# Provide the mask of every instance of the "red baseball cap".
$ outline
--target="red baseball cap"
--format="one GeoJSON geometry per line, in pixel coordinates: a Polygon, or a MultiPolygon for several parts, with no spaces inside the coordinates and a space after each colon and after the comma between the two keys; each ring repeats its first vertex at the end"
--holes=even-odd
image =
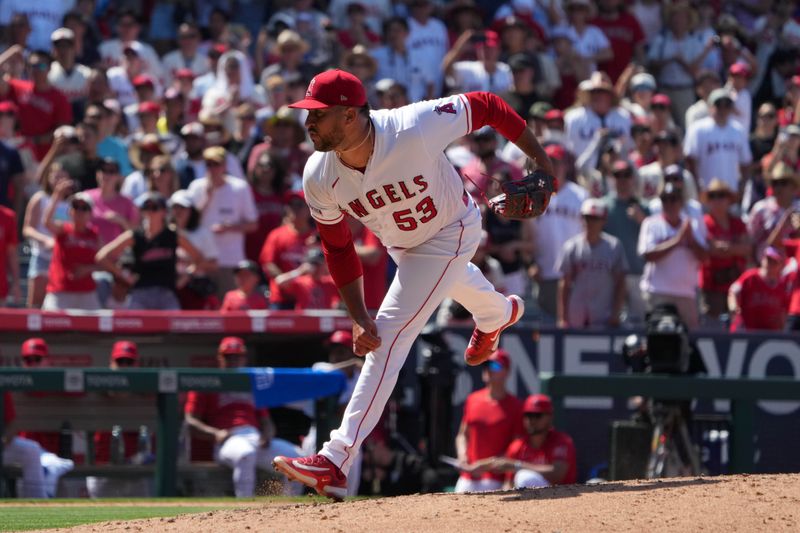
{"type": "Polygon", "coordinates": [[[181,68],[175,71],[174,76],[177,79],[195,79],[195,74],[191,69],[187,68],[181,68]]]}
{"type": "Polygon", "coordinates": [[[157,114],[160,113],[160,106],[158,103],[151,101],[146,101],[140,103],[138,107],[138,113],[153,113],[157,114]]]}
{"type": "Polygon", "coordinates": [[[740,75],[749,77],[751,74],[751,69],[747,64],[738,62],[730,66],[729,71],[729,75],[740,75]]]}
{"type": "Polygon", "coordinates": [[[222,339],[218,349],[219,353],[226,355],[231,354],[246,354],[246,349],[244,340],[240,337],[230,336],[222,339]]]}
{"type": "Polygon", "coordinates": [[[347,347],[352,348],[353,343],[353,339],[351,331],[346,330],[337,330],[332,334],[328,340],[328,343],[332,345],[342,345],[347,347]]]}
{"type": "Polygon", "coordinates": [[[509,369],[511,365],[510,356],[508,352],[503,349],[498,349],[491,355],[488,361],[490,363],[494,363],[500,366],[505,369],[509,369]]]}
{"type": "Polygon", "coordinates": [[[304,99],[289,105],[290,108],[311,109],[322,109],[340,105],[360,107],[367,103],[366,92],[362,83],[357,77],[350,73],[337,69],[323,72],[314,77],[310,82],[304,99]]]}
{"type": "Polygon", "coordinates": [[[671,99],[665,94],[655,94],[652,98],[651,105],[663,105],[668,107],[671,106],[671,99]]]}
{"type": "Polygon", "coordinates": [[[154,87],[154,81],[152,77],[146,74],[142,74],[134,77],[132,81],[132,86],[137,87],[147,85],[154,87]]]}
{"type": "Polygon", "coordinates": [[[545,152],[549,158],[554,159],[559,161],[563,161],[566,156],[566,151],[562,145],[558,144],[550,144],[545,147],[545,152]]]}
{"type": "Polygon", "coordinates": [[[131,341],[123,341],[125,340],[115,342],[112,348],[111,357],[112,360],[123,359],[138,359],[139,355],[137,345],[131,341]]]}
{"type": "Polygon", "coordinates": [[[30,338],[23,342],[21,350],[21,357],[27,357],[31,356],[46,357],[49,355],[49,351],[48,346],[45,340],[41,338],[30,338]]]}
{"type": "Polygon", "coordinates": [[[18,108],[15,103],[9,100],[4,101],[0,102],[0,112],[9,112],[15,115],[18,113],[18,108]]]}
{"type": "Polygon", "coordinates": [[[543,119],[546,121],[552,121],[556,120],[563,121],[564,119],[564,114],[562,110],[558,109],[551,109],[544,114],[543,119]]]}
{"type": "Polygon", "coordinates": [[[542,413],[551,414],[553,410],[552,402],[549,396],[542,394],[535,394],[530,396],[525,400],[523,408],[523,413],[542,413]]]}

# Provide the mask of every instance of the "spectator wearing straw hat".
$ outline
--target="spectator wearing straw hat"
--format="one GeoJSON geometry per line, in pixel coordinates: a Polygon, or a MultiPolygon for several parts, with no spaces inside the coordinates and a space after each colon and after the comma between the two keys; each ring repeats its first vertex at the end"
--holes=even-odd
{"type": "MultiPolygon", "coordinates": [[[[260,72],[260,79],[263,84],[270,77],[274,75],[281,75],[284,79],[297,76],[305,80],[312,76],[312,66],[305,60],[310,48],[308,41],[296,31],[291,29],[284,29],[278,36],[275,43],[274,51],[277,61],[264,68],[263,63],[268,50],[257,47],[255,55],[256,70],[260,72]]],[[[261,46],[267,46],[265,41],[261,46]]]]}
{"type": "Polygon", "coordinates": [[[703,193],[703,202],[708,212],[704,215],[709,249],[709,257],[703,264],[700,271],[701,307],[703,314],[712,319],[716,319],[729,311],[727,299],[730,286],[742,273],[752,252],[752,246],[745,225],[739,217],[730,214],[730,207],[735,201],[735,195],[725,182],[715,178],[703,193]]]}
{"type": "Polygon", "coordinates": [[[234,287],[233,271],[237,264],[244,259],[244,235],[257,229],[257,215],[251,189],[246,181],[227,175],[225,171],[226,149],[217,146],[204,149],[203,154],[207,172],[206,176],[195,180],[189,185],[188,192],[194,204],[202,212],[202,225],[213,232],[219,253],[219,269],[210,275],[217,285],[218,294],[222,296],[234,287]]]}
{"type": "Polygon", "coordinates": [[[785,163],[780,162],[773,169],[767,180],[773,194],[756,203],[751,210],[747,222],[748,232],[753,242],[756,257],[760,257],[764,249],[768,246],[781,246],[784,239],[800,235],[800,221],[797,214],[800,210],[800,200],[796,199],[798,188],[798,173],[785,163]]]}
{"type": "Polygon", "coordinates": [[[698,273],[701,262],[707,258],[707,246],[704,234],[697,220],[683,213],[684,193],[672,183],[667,182],[660,193],[663,210],[662,214],[649,216],[642,223],[637,250],[646,262],[644,272],[639,285],[649,310],[666,303],[675,305],[681,317],[688,327],[693,328],[697,327],[699,320],[696,298],[696,291],[698,283],[698,273]]]}
{"type": "Polygon", "coordinates": [[[377,97],[375,84],[379,78],[375,78],[378,66],[376,61],[370,53],[368,48],[359,44],[343,53],[340,61],[342,70],[349,72],[359,78],[364,86],[367,93],[367,98],[370,103],[377,104],[377,97]]]}
{"type": "Polygon", "coordinates": [[[584,224],[584,232],[569,239],[562,247],[559,258],[558,267],[562,275],[558,290],[558,324],[562,327],[577,328],[591,326],[618,326],[626,291],[625,276],[629,270],[624,250],[619,240],[603,231],[608,215],[607,204],[601,199],[591,198],[585,200],[580,208],[584,224]]]}
{"type": "Polygon", "coordinates": [[[588,95],[588,101],[585,105],[571,109],[565,114],[565,128],[570,150],[579,158],[589,146],[596,135],[609,134],[620,141],[624,147],[629,148],[631,144],[630,136],[631,122],[629,112],[618,106],[614,89],[606,75],[596,71],[586,83],[585,88],[588,95]]]}

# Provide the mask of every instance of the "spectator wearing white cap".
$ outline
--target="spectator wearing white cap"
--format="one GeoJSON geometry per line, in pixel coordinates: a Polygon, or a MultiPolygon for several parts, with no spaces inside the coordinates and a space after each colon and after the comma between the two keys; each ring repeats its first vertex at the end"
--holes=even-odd
{"type": "Polygon", "coordinates": [[[54,61],[51,65],[48,75],[48,79],[52,85],[64,93],[72,106],[74,116],[82,116],[86,100],[88,96],[89,80],[91,69],[84,65],[76,63],[75,33],[67,28],[59,28],[52,33],[51,40],[54,61]]]}
{"type": "Polygon", "coordinates": [[[624,250],[619,240],[603,231],[608,215],[606,204],[602,199],[589,198],[582,203],[580,212],[584,223],[584,232],[567,240],[561,251],[558,267],[562,275],[558,291],[558,323],[560,327],[618,326],[626,291],[625,278],[628,268],[624,250]]]}
{"type": "Polygon", "coordinates": [[[647,217],[642,224],[637,250],[646,262],[640,286],[644,299],[650,311],[661,304],[669,303],[676,306],[680,316],[689,328],[698,326],[699,318],[696,295],[698,284],[698,273],[700,264],[708,255],[706,239],[696,220],[683,213],[684,197],[683,192],[672,183],[666,183],[660,194],[664,213],[647,217]]]}
{"type": "Polygon", "coordinates": [[[687,169],[696,177],[699,189],[705,189],[714,177],[725,181],[732,190],[742,193],[749,174],[749,166],[752,161],[748,135],[739,122],[735,121],[732,116],[734,105],[732,94],[724,87],[713,91],[709,97],[710,116],[696,122],[688,129],[684,143],[684,151],[687,169]]]}

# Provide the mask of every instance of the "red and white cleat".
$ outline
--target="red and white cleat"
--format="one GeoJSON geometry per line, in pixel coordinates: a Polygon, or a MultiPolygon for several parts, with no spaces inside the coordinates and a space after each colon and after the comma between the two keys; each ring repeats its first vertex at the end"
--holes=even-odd
{"type": "Polygon", "coordinates": [[[297,481],[315,490],[321,495],[328,497],[337,501],[342,501],[347,495],[347,485],[346,476],[327,457],[318,454],[307,457],[296,458],[281,456],[274,457],[273,464],[275,470],[285,475],[291,480],[297,481]]]}
{"type": "Polygon", "coordinates": [[[476,328],[474,330],[468,346],[465,351],[464,357],[467,364],[471,366],[476,366],[485,362],[498,347],[500,335],[503,331],[520,320],[524,312],[524,302],[518,295],[511,295],[507,297],[512,306],[511,316],[508,322],[498,329],[491,332],[483,332],[476,328]]]}

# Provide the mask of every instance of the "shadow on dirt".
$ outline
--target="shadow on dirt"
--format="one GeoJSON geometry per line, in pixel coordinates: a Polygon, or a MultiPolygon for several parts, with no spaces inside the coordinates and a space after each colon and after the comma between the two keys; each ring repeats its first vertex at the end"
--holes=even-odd
{"type": "MultiPolygon", "coordinates": [[[[653,490],[687,487],[702,485],[709,485],[718,483],[722,480],[711,478],[688,478],[684,479],[654,480],[645,480],[637,482],[608,482],[592,485],[572,485],[551,487],[535,489],[524,489],[502,492],[500,501],[512,501],[541,500],[578,497],[590,493],[638,492],[653,490]]],[[[472,497],[497,496],[499,493],[472,493],[467,495],[472,497]]]]}

